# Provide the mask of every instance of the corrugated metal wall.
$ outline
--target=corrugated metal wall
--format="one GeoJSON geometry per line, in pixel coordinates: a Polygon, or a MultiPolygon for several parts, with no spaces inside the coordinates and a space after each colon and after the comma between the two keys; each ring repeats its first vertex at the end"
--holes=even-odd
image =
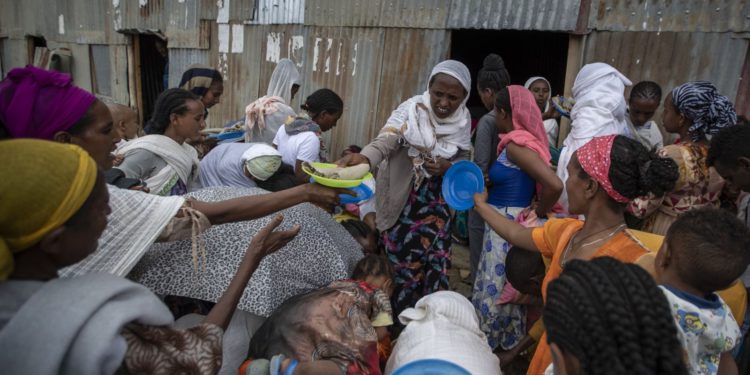
{"type": "Polygon", "coordinates": [[[432,28],[444,29],[445,27],[452,0],[349,0],[345,1],[333,0],[306,0],[305,7],[305,24],[320,26],[352,26],[385,27],[432,28]]]}
{"type": "Polygon", "coordinates": [[[665,91],[690,80],[708,80],[713,82],[721,92],[733,99],[736,93],[748,44],[748,40],[735,38],[729,33],[621,32],[596,31],[587,36],[584,54],[584,63],[600,61],[607,62],[628,76],[634,83],[643,80],[652,80],[660,84],[665,91]]]}
{"type": "Polygon", "coordinates": [[[750,4],[745,0],[599,0],[592,2],[588,25],[591,29],[617,31],[650,31],[725,32],[729,31],[740,32],[750,30],[750,4]]]}
{"type": "Polygon", "coordinates": [[[468,0],[464,1],[454,0],[451,7],[447,28],[454,29],[470,28],[487,29],[543,30],[560,31],[575,31],[581,0],[468,0]]]}

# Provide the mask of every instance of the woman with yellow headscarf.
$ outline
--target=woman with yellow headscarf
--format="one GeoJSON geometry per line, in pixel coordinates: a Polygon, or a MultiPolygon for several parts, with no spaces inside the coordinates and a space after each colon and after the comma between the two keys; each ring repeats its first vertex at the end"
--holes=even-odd
{"type": "Polygon", "coordinates": [[[84,258],[96,250],[98,239],[106,226],[109,212],[108,195],[103,176],[88,153],[77,146],[37,140],[23,139],[0,142],[0,195],[4,202],[0,209],[0,361],[6,374],[111,374],[119,370],[134,373],[171,373],[190,368],[192,373],[215,374],[221,365],[223,333],[252,274],[264,256],[282,247],[298,233],[299,226],[288,231],[272,232],[283,220],[279,215],[253,238],[235,276],[223,296],[201,324],[188,330],[171,329],[172,317],[168,308],[148,289],[125,279],[106,274],[92,274],[58,280],[57,271],[84,258]]]}

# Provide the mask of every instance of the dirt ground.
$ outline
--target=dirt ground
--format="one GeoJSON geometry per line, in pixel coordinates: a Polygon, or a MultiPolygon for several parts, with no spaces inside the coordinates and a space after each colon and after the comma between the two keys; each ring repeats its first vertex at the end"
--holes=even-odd
{"type": "Polygon", "coordinates": [[[469,251],[468,246],[459,244],[454,241],[452,245],[452,266],[448,273],[450,289],[467,297],[470,298],[472,291],[472,286],[468,281],[468,277],[470,273],[469,260],[469,251]]]}

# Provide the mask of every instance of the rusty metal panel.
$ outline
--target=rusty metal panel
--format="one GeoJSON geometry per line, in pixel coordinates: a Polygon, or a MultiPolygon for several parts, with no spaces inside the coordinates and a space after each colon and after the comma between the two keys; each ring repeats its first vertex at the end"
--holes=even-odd
{"type": "Polygon", "coordinates": [[[750,29],[750,5],[747,0],[631,0],[627,1],[619,0],[601,0],[592,2],[589,18],[589,25],[591,29],[615,31],[679,31],[694,32],[698,31],[711,32],[725,32],[729,31],[740,32],[750,29]]]}
{"type": "Polygon", "coordinates": [[[620,32],[595,31],[588,35],[584,52],[584,63],[601,61],[610,64],[619,70],[635,83],[642,80],[651,80],[660,84],[665,92],[682,83],[695,80],[707,80],[713,82],[720,92],[733,99],[737,92],[748,44],[747,40],[733,37],[730,33],[620,32]]]}
{"type": "Polygon", "coordinates": [[[453,0],[447,24],[447,29],[459,29],[463,28],[480,29],[546,30],[555,31],[571,31],[575,30],[581,4],[581,0],[453,0]]]}
{"type": "Polygon", "coordinates": [[[450,32],[445,30],[388,29],[386,35],[384,46],[382,76],[380,82],[379,100],[375,122],[368,131],[370,139],[376,136],[392,112],[400,103],[413,96],[421,94],[427,89],[429,75],[435,65],[449,56],[450,46],[450,32]]]}
{"type": "Polygon", "coordinates": [[[0,58],[2,69],[2,77],[5,77],[10,70],[14,68],[23,67],[29,63],[27,60],[28,44],[25,39],[12,39],[4,38],[0,40],[0,58]]]}
{"type": "Polygon", "coordinates": [[[165,6],[166,0],[112,0],[113,21],[115,29],[119,31],[158,30],[165,31],[168,18],[168,13],[165,6]]]}
{"type": "Polygon", "coordinates": [[[452,0],[350,0],[346,1],[330,0],[306,0],[304,20],[305,24],[320,26],[347,26],[429,28],[445,28],[452,0]]]}
{"type": "Polygon", "coordinates": [[[300,24],[304,23],[305,9],[305,0],[257,0],[257,5],[254,11],[252,20],[247,23],[258,24],[300,24]]]}

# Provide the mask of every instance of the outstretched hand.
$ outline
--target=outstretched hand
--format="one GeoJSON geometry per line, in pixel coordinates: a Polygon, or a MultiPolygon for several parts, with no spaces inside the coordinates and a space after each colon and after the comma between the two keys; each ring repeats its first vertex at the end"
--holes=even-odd
{"type": "Polygon", "coordinates": [[[480,192],[474,194],[474,202],[475,206],[478,206],[487,202],[488,196],[487,190],[485,189],[484,191],[480,192]]]}
{"type": "Polygon", "coordinates": [[[291,229],[283,231],[274,231],[283,221],[283,215],[276,215],[271,222],[261,229],[253,238],[247,250],[247,255],[253,256],[257,256],[259,260],[283,247],[297,235],[300,230],[300,226],[296,225],[291,229]]]}
{"type": "Polygon", "coordinates": [[[344,167],[353,166],[366,163],[369,165],[369,159],[363,155],[359,153],[351,153],[336,161],[336,165],[339,167],[344,167]]]}

